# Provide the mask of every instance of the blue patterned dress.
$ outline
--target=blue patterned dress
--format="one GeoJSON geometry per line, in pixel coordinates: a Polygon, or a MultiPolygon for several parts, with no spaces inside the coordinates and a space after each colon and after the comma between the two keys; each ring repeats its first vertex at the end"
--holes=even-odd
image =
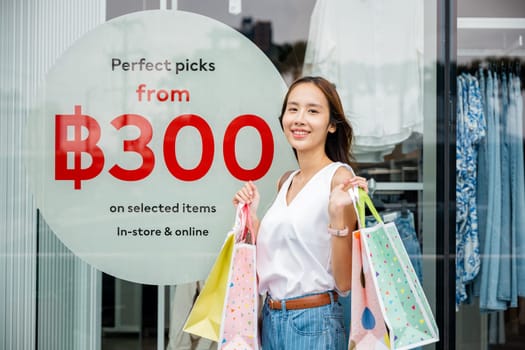
{"type": "Polygon", "coordinates": [[[457,102],[456,151],[456,281],[456,306],[466,301],[468,297],[465,286],[474,279],[480,270],[480,255],[478,231],[478,221],[476,201],[477,175],[477,158],[478,146],[481,140],[486,134],[486,123],[483,111],[479,82],[474,76],[463,74],[457,77],[457,88],[458,98],[457,102]]]}

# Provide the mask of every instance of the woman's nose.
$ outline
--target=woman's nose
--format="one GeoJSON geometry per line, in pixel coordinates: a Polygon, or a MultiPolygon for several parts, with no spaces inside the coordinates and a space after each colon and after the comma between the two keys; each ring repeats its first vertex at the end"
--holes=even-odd
{"type": "Polygon", "coordinates": [[[304,111],[300,110],[296,113],[294,123],[297,124],[304,124],[304,111]]]}

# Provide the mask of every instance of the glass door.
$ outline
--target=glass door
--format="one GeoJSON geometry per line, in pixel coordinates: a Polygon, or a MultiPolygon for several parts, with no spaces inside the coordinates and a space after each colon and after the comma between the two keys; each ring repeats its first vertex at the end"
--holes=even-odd
{"type": "Polygon", "coordinates": [[[458,198],[457,219],[457,274],[456,301],[457,305],[456,332],[456,347],[463,349],[512,349],[522,346],[525,323],[525,307],[521,285],[525,274],[523,267],[523,236],[520,231],[525,200],[522,194],[523,180],[523,77],[522,68],[525,52],[523,42],[525,35],[525,7],[522,1],[509,1],[505,2],[457,0],[457,57],[456,78],[457,84],[458,165],[456,170],[458,181],[458,194],[468,186],[473,191],[466,191],[458,198]],[[468,160],[461,154],[471,154],[468,160]],[[496,182],[498,190],[492,191],[496,182]]]}

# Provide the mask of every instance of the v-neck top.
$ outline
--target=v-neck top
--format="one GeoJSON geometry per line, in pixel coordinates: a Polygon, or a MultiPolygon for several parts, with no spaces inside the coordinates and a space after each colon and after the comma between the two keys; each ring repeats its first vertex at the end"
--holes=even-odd
{"type": "Polygon", "coordinates": [[[286,197],[292,180],[299,170],[292,172],[282,185],[273,203],[261,221],[257,241],[257,267],[260,294],[270,294],[272,298],[281,299],[299,296],[306,294],[335,290],[335,282],[332,271],[331,262],[332,251],[331,244],[331,235],[326,231],[329,223],[328,204],[332,179],[337,169],[342,166],[350,167],[342,162],[333,162],[318,171],[304,186],[288,204],[286,197]]]}

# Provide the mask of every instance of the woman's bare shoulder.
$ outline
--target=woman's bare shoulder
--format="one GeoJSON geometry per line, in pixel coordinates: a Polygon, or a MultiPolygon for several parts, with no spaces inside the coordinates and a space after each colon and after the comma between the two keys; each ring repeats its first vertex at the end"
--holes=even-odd
{"type": "Polygon", "coordinates": [[[295,170],[288,170],[282,175],[281,176],[278,181],[277,186],[277,187],[279,191],[283,184],[294,171],[295,170]]]}
{"type": "Polygon", "coordinates": [[[344,179],[353,178],[355,175],[351,167],[347,165],[345,166],[340,166],[336,171],[333,178],[335,181],[340,182],[344,180],[344,179]]]}

